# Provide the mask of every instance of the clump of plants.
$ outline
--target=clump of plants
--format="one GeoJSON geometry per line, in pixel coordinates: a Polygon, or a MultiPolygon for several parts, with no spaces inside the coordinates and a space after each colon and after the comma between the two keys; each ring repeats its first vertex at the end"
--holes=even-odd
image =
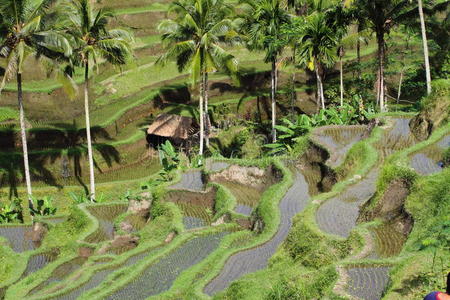
{"type": "Polygon", "coordinates": [[[53,198],[49,196],[46,196],[41,199],[32,198],[32,202],[33,204],[31,209],[30,207],[30,211],[33,216],[47,216],[54,215],[57,210],[55,206],[54,208],[53,202],[53,198]]]}
{"type": "Polygon", "coordinates": [[[281,125],[276,125],[275,127],[279,134],[277,142],[275,143],[266,144],[264,148],[268,149],[268,154],[290,153],[303,137],[316,127],[331,125],[353,125],[366,123],[371,115],[374,113],[373,107],[366,108],[360,96],[355,95],[351,104],[345,103],[341,106],[333,106],[319,111],[319,113],[309,116],[305,114],[298,115],[296,120],[292,121],[287,118],[283,118],[281,121],[281,125]]]}
{"type": "Polygon", "coordinates": [[[0,203],[0,224],[5,223],[10,223],[19,221],[23,221],[21,202],[19,199],[15,199],[8,203],[0,203]]]}

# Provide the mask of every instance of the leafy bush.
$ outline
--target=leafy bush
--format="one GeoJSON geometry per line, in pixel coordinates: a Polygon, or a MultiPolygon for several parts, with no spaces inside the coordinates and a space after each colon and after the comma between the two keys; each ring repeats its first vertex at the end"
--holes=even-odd
{"type": "Polygon", "coordinates": [[[0,203],[0,224],[3,223],[9,223],[23,220],[21,202],[19,199],[14,199],[8,204],[0,203]]]}
{"type": "Polygon", "coordinates": [[[170,141],[167,140],[166,142],[159,147],[159,156],[161,164],[162,165],[164,170],[168,172],[172,170],[177,168],[180,162],[180,158],[179,155],[176,150],[173,146],[170,141]]]}
{"type": "Polygon", "coordinates": [[[294,123],[287,118],[283,118],[281,121],[282,125],[277,125],[275,126],[279,134],[277,143],[266,144],[265,148],[269,149],[269,153],[270,155],[288,152],[292,152],[293,148],[298,142],[300,137],[306,135],[312,128],[329,125],[352,125],[366,122],[370,116],[374,111],[373,107],[365,107],[361,98],[359,95],[355,95],[351,104],[345,103],[341,106],[334,106],[320,110],[318,114],[310,116],[303,114],[297,116],[297,119],[294,123]]]}
{"type": "Polygon", "coordinates": [[[33,206],[33,207],[30,211],[32,215],[37,216],[35,215],[41,216],[55,215],[57,209],[53,206],[53,201],[52,197],[48,196],[46,196],[41,199],[32,198],[33,206]]]}
{"type": "MultiPolygon", "coordinates": [[[[74,203],[78,204],[87,203],[91,202],[91,201],[87,195],[83,193],[75,194],[77,193],[71,192],[70,191],[69,196],[73,201],[74,203]]],[[[95,202],[98,203],[102,203],[106,202],[106,198],[107,199],[103,193],[99,194],[96,195],[95,202]]]]}

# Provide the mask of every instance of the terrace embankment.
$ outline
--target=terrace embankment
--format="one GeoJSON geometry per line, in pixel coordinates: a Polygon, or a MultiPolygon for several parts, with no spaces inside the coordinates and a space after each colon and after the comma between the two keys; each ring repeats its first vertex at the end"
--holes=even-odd
{"type": "Polygon", "coordinates": [[[258,204],[261,196],[268,187],[279,181],[279,175],[274,168],[270,166],[266,170],[256,167],[247,167],[235,165],[228,166],[216,164],[212,166],[218,168],[220,166],[224,167],[220,171],[208,174],[208,181],[220,184],[230,190],[236,199],[237,203],[235,208],[235,212],[243,215],[250,216],[255,208],[258,204]]]}

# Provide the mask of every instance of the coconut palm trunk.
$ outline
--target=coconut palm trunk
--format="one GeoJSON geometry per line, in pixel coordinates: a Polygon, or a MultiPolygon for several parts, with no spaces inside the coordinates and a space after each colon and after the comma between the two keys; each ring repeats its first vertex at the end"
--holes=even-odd
{"type": "Polygon", "coordinates": [[[340,105],[343,106],[344,89],[343,76],[343,51],[342,46],[339,50],[340,69],[340,105]]]}
{"type": "Polygon", "coordinates": [[[89,67],[88,58],[86,58],[85,69],[85,78],[84,93],[85,107],[86,129],[86,133],[88,148],[89,173],[90,183],[90,192],[89,197],[92,202],[95,201],[95,186],[94,167],[93,156],[92,143],[90,126],[89,103],[89,67]]]}
{"type": "MultiPolygon", "coordinates": [[[[22,80],[22,76],[20,72],[17,72],[17,77],[18,99],[19,113],[19,117],[21,132],[22,147],[23,151],[24,169],[25,178],[27,193],[27,197],[30,211],[32,211],[33,207],[32,192],[30,171],[29,164],[28,152],[27,143],[26,129],[25,120],[25,115],[23,103],[22,80]]],[[[31,212],[31,216],[33,219],[33,215],[31,212]]]]}
{"type": "Polygon", "coordinates": [[[396,102],[398,105],[400,100],[401,95],[401,91],[403,78],[404,68],[402,68],[400,74],[398,90],[398,92],[396,102]]]}
{"type": "Polygon", "coordinates": [[[291,113],[293,117],[295,111],[294,108],[296,100],[296,92],[295,88],[296,72],[295,67],[296,61],[295,57],[296,51],[296,45],[294,45],[292,49],[292,58],[293,70],[291,76],[291,113]]]}
{"type": "Polygon", "coordinates": [[[275,56],[272,60],[271,79],[271,99],[272,119],[272,139],[273,143],[275,143],[277,139],[276,135],[276,131],[275,127],[276,123],[276,83],[277,79],[276,68],[276,58],[275,56]]]}
{"type": "Polygon", "coordinates": [[[418,7],[420,20],[421,28],[422,39],[424,55],[426,78],[427,94],[429,95],[431,92],[431,74],[429,60],[429,54],[427,42],[426,30],[423,11],[422,4],[422,0],[418,0],[418,7]]]}
{"type": "Polygon", "coordinates": [[[204,81],[203,60],[202,58],[201,64],[202,80],[200,81],[199,96],[199,119],[200,123],[199,142],[199,155],[202,156],[204,151],[204,98],[205,92],[204,81]]]}
{"type": "Polygon", "coordinates": [[[377,33],[378,55],[378,70],[377,91],[377,102],[378,102],[380,106],[380,110],[383,112],[385,109],[385,104],[384,97],[385,99],[384,90],[384,66],[385,54],[385,50],[384,31],[382,30],[378,32],[377,33]]]}
{"type": "Polygon", "coordinates": [[[204,114],[205,134],[205,139],[206,147],[209,148],[209,137],[211,125],[208,110],[208,72],[204,70],[203,74],[203,78],[204,96],[204,114]]]}

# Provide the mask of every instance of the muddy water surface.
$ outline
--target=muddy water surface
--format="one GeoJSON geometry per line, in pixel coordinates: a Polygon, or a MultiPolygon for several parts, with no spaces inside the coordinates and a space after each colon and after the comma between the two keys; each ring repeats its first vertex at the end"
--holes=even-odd
{"type": "Polygon", "coordinates": [[[424,175],[428,175],[436,173],[442,171],[442,160],[444,151],[450,147],[450,135],[446,135],[440,140],[436,143],[428,146],[418,152],[411,155],[410,160],[411,167],[415,169],[419,174],[424,175]]]}
{"type": "Polygon", "coordinates": [[[327,164],[333,168],[338,166],[343,163],[346,155],[352,146],[363,138],[367,126],[357,125],[352,126],[328,126],[320,128],[314,132],[314,139],[318,142],[328,150],[330,154],[330,158],[328,159],[327,164]]]}
{"type": "Polygon", "coordinates": [[[183,189],[195,191],[203,191],[204,189],[204,183],[202,177],[202,173],[199,171],[190,171],[188,172],[182,173],[180,182],[177,183],[169,187],[172,189],[183,189]]]}
{"type": "Polygon", "coordinates": [[[34,243],[29,237],[31,230],[31,225],[15,225],[9,226],[0,226],[0,236],[4,237],[8,242],[12,249],[16,252],[22,252],[34,249],[38,247],[38,243],[34,243]]]}
{"type": "Polygon", "coordinates": [[[346,271],[349,277],[347,288],[347,292],[351,295],[360,299],[369,300],[377,300],[381,299],[381,297],[388,283],[389,277],[389,267],[383,266],[359,266],[352,268],[348,268],[346,271]]]}
{"type": "Polygon", "coordinates": [[[177,277],[185,270],[204,259],[218,247],[222,239],[227,233],[216,233],[193,238],[174,250],[158,261],[146,268],[144,272],[127,285],[112,294],[108,299],[115,299],[119,300],[126,299],[146,299],[147,297],[161,293],[169,289],[177,277]]]}

